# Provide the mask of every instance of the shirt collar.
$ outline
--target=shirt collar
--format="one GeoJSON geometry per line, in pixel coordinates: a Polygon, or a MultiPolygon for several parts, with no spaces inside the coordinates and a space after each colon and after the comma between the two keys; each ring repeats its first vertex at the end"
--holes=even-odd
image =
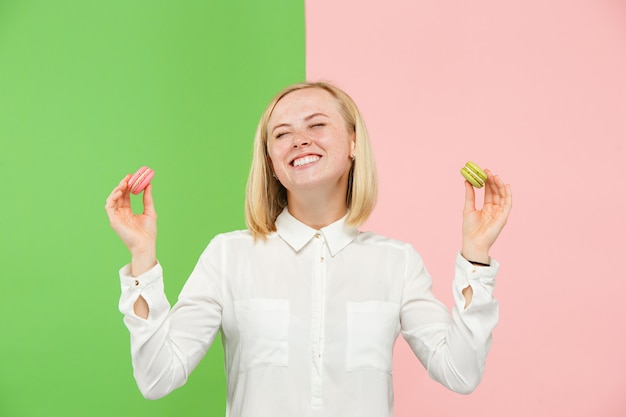
{"type": "Polygon", "coordinates": [[[335,222],[319,230],[314,229],[306,225],[298,220],[290,214],[286,206],[277,218],[275,223],[278,235],[298,253],[318,232],[323,236],[330,252],[333,257],[351,243],[359,234],[358,230],[354,227],[348,226],[345,222],[347,215],[335,222]]]}

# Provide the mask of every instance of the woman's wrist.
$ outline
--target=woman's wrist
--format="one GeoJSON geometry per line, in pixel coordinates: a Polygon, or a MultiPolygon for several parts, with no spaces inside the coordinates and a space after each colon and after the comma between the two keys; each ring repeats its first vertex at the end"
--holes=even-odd
{"type": "Polygon", "coordinates": [[[474,250],[463,248],[461,254],[467,261],[475,265],[480,266],[490,266],[490,262],[491,260],[488,251],[482,250],[474,250]]]}
{"type": "Polygon", "coordinates": [[[133,258],[131,264],[131,276],[135,277],[139,276],[153,268],[157,263],[156,258],[146,259],[137,259],[133,258]]]}
{"type": "Polygon", "coordinates": [[[134,251],[132,252],[131,269],[131,276],[138,276],[146,272],[155,266],[157,262],[156,259],[156,249],[145,249],[147,250],[134,251]]]}

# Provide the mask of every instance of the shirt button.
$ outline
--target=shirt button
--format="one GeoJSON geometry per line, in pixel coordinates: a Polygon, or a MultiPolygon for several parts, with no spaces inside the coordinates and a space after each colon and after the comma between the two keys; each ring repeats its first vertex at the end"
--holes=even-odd
{"type": "Polygon", "coordinates": [[[319,234],[318,232],[315,236],[315,238],[319,239],[321,236],[320,232],[319,234]]]}
{"type": "Polygon", "coordinates": [[[325,258],[324,257],[320,257],[320,261],[323,262],[324,262],[325,258]]]}
{"type": "Polygon", "coordinates": [[[138,280],[134,280],[134,284],[135,286],[139,286],[139,284],[140,284],[138,280]]]}

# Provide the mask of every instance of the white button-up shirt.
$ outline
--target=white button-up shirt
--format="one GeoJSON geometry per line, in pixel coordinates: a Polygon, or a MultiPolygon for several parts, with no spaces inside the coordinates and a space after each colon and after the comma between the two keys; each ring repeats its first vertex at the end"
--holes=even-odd
{"type": "Polygon", "coordinates": [[[320,230],[313,229],[298,221],[285,210],[276,221],[277,232],[255,242],[248,231],[237,231],[216,236],[204,251],[172,310],[163,292],[162,270],[159,264],[139,277],[130,277],[128,265],[121,270],[122,293],[120,307],[131,335],[131,350],[136,382],[147,398],[160,398],[183,384],[209,348],[219,330],[222,334],[227,382],[227,417],[388,416],[393,415],[392,354],[395,340],[401,332],[431,377],[453,390],[466,393],[474,389],[481,378],[492,333],[498,319],[498,306],[492,295],[497,266],[493,259],[491,267],[475,267],[458,255],[453,286],[455,305],[451,314],[431,293],[431,280],[420,257],[409,244],[370,233],[361,233],[340,220],[320,230]],[[151,311],[145,321],[134,314],[133,305],[140,294],[147,302],[151,311]],[[467,310],[462,292],[469,284],[473,288],[473,299],[467,310]]]}

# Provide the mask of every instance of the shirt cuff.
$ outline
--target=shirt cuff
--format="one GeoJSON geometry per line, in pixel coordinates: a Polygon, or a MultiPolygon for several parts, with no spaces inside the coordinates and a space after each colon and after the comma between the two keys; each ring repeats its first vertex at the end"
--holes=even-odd
{"type": "Polygon", "coordinates": [[[131,265],[130,263],[122,267],[119,271],[120,280],[122,291],[132,288],[138,289],[140,290],[157,282],[162,278],[162,270],[161,266],[157,261],[157,264],[147,271],[137,277],[131,276],[131,265]]]}
{"type": "Polygon", "coordinates": [[[119,270],[121,289],[121,295],[119,303],[119,309],[121,313],[128,317],[140,318],[134,313],[134,305],[140,295],[144,298],[151,310],[155,302],[164,291],[163,278],[161,265],[158,262],[154,267],[140,275],[135,277],[131,275],[131,265],[127,264],[119,270]]]}
{"type": "Polygon", "coordinates": [[[495,285],[495,278],[499,269],[499,264],[495,259],[491,258],[490,266],[478,266],[471,263],[464,258],[459,252],[456,258],[454,286],[454,295],[455,301],[460,311],[463,311],[466,301],[461,291],[471,285],[473,292],[472,300],[468,308],[477,307],[482,305],[489,304],[493,301],[493,293],[495,285]]]}

